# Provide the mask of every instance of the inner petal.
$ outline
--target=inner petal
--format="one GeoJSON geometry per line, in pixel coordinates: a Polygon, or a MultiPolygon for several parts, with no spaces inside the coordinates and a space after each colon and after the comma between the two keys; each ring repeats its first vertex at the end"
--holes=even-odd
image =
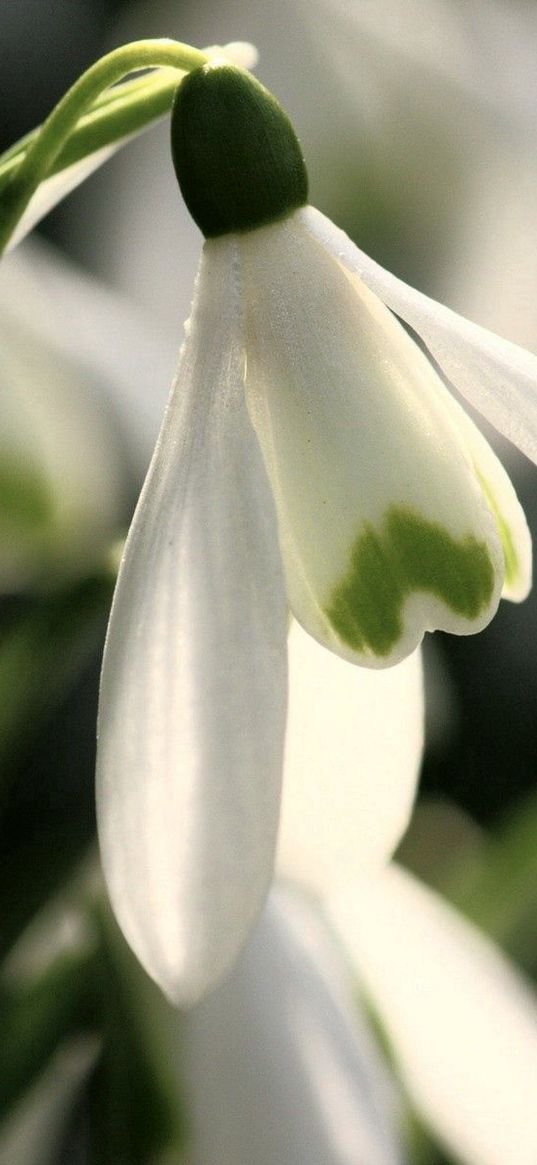
{"type": "Polygon", "coordinates": [[[394,317],[364,285],[352,281],[296,216],[242,236],[246,310],[248,406],[258,434],[276,498],[281,543],[291,607],[298,620],[314,636],[341,655],[377,667],[401,660],[418,645],[425,631],[438,628],[464,634],[483,628],[497,609],[505,565],[497,525],[475,471],[473,459],[456,422],[437,390],[442,384],[429,362],[394,317]]]}

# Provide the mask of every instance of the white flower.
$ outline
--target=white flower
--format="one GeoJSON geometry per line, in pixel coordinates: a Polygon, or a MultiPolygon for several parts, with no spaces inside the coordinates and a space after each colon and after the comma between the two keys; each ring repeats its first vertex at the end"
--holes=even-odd
{"type": "Polygon", "coordinates": [[[2,354],[0,418],[0,593],[48,590],[101,567],[111,542],[117,538],[124,520],[130,484],[125,445],[116,422],[115,409],[106,397],[104,376],[63,341],[56,313],[56,297],[46,300],[50,281],[58,291],[62,277],[53,278],[55,264],[51,251],[34,247],[23,248],[5,259],[0,270],[0,342],[2,354]]]}
{"type": "Polygon", "coordinates": [[[290,126],[265,91],[237,71],[214,66],[190,75],[179,91],[176,112],[176,162],[186,200],[209,237],[204,248],[190,323],[162,431],[127,543],[111,618],[102,679],[98,773],[98,816],[103,863],[115,911],[126,936],[147,969],[175,1001],[193,1001],[223,974],[235,959],[269,886],[277,828],[285,724],[287,608],[314,637],[345,658],[375,668],[403,660],[435,626],[465,635],[486,626],[502,594],[521,600],[530,585],[530,545],[527,527],[510,482],[491,450],[391,311],[408,320],[455,386],[526,450],[535,452],[537,359],[469,323],[384,273],[319,213],[301,205],[305,197],[300,154],[290,126]],[[210,123],[202,122],[206,82],[209,86],[210,123]]]}
{"type": "Polygon", "coordinates": [[[375,1011],[393,1051],[395,1064],[412,1104],[435,1135],[463,1165],[532,1165],[537,1155],[537,1001],[530,987],[490,940],[438,896],[396,865],[367,876],[382,855],[372,853],[368,836],[394,841],[381,818],[396,805],[397,756],[402,786],[411,779],[413,731],[417,748],[420,727],[413,714],[413,687],[419,677],[408,670],[416,657],[389,671],[370,675],[326,653],[296,627],[290,635],[290,715],[277,872],[315,898],[347,955],[358,986],[375,1011]],[[347,671],[366,682],[356,696],[353,724],[346,685],[347,671]],[[374,680],[394,685],[379,692],[375,705],[374,680]],[[319,726],[319,707],[326,709],[327,721],[319,726]]]}
{"type": "MultiPolygon", "coordinates": [[[[272,892],[254,933],[228,979],[180,1020],[178,1038],[180,1064],[191,1129],[193,1157],[199,1165],[275,1165],[293,1161],[293,1165],[356,1165],[402,1165],[400,1114],[395,1088],[350,990],[349,977],[342,958],[314,907],[280,888],[272,892]]],[[[178,1019],[167,1015],[167,1030],[176,1033],[178,1019]]]]}
{"type": "Polygon", "coordinates": [[[537,1157],[537,1002],[533,990],[489,940],[442,899],[395,865],[373,878],[352,885],[326,902],[328,915],[343,940],[351,960],[391,1042],[402,1079],[417,1109],[452,1154],[466,1165],[533,1165],[537,1157]]]}
{"type": "Polygon", "coordinates": [[[410,0],[403,10],[396,0],[379,0],[375,4],[362,0],[318,0],[307,8],[306,17],[311,23],[323,55],[331,58],[343,84],[352,89],[354,107],[375,116],[377,133],[398,104],[422,117],[425,126],[428,114],[427,99],[432,103],[433,113],[452,120],[451,135],[463,137],[467,129],[463,117],[475,128],[477,116],[493,116],[497,136],[508,126],[512,131],[525,122],[533,122],[535,103],[535,18],[533,10],[517,0],[471,0],[463,11],[445,0],[410,0]],[[357,51],[360,55],[361,69],[353,68],[357,51]],[[500,51],[505,67],[499,73],[497,65],[500,51]]]}

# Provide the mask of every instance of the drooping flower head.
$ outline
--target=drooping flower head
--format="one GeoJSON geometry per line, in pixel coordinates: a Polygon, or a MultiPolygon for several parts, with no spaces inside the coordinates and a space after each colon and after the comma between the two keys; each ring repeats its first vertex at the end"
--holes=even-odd
{"type": "Polygon", "coordinates": [[[178,91],[175,105],[173,143],[175,164],[185,201],[214,250],[220,237],[237,236],[237,264],[243,292],[246,398],[274,493],[288,592],[293,613],[313,635],[344,656],[377,667],[404,657],[419,643],[425,630],[438,628],[466,634],[487,625],[503,590],[518,599],[527,593],[529,547],[524,520],[510,485],[485,443],[447,394],[432,367],[390,312],[320,243],[315,230],[317,216],[307,208],[307,178],[299,146],[289,122],[259,84],[234,67],[214,65],[192,72],[178,91]]]}
{"type": "Polygon", "coordinates": [[[178,375],[126,547],[110,623],[101,690],[98,808],[103,861],[113,904],[126,936],[148,970],[174,1000],[194,1000],[229,968],[262,904],[271,876],[277,826],[286,708],[286,645],[288,608],[311,636],[346,659],[375,669],[397,663],[414,651],[428,629],[468,634],[487,625],[502,595],[521,600],[530,586],[530,544],[526,523],[509,480],[487,443],[448,392],[434,367],[375,291],[420,334],[439,364],[468,397],[484,391],[497,413],[497,386],[514,397],[537,383],[536,358],[467,323],[386,275],[307,202],[307,177],[299,145],[287,117],[263,87],[239,69],[214,62],[190,73],[178,90],[172,118],[172,151],[184,199],[206,240],[178,375]]]}

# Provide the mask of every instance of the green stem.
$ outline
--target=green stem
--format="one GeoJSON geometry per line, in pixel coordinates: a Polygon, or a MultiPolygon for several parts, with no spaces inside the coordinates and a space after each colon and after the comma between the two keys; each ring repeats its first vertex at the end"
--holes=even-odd
{"type": "MultiPolygon", "coordinates": [[[[208,60],[204,53],[175,41],[162,39],[133,42],[110,53],[94,64],[72,87],[59,102],[25,150],[24,155],[4,187],[0,209],[0,255],[36,189],[52,170],[57,159],[80,119],[100,97],[104,91],[128,74],[138,70],[161,66],[168,66],[184,72],[203,65],[208,60]]],[[[14,157],[19,158],[20,150],[14,157]]]]}
{"type": "MultiPolygon", "coordinates": [[[[178,70],[167,68],[158,68],[147,74],[124,81],[101,93],[88,112],[82,115],[55,159],[49,171],[49,177],[85,157],[93,150],[115,143],[120,137],[139,131],[156,118],[169,111],[178,83],[178,70]]],[[[28,151],[34,144],[42,130],[42,126],[38,126],[16,142],[0,156],[0,198],[15,172],[19,169],[28,151]]]]}
{"type": "MultiPolygon", "coordinates": [[[[140,132],[154,121],[169,113],[178,83],[177,70],[160,69],[133,81],[123,82],[101,96],[111,98],[95,102],[88,113],[82,116],[57,155],[48,173],[47,178],[80,161],[100,149],[140,132]]],[[[0,160],[0,205],[14,175],[18,172],[26,154],[36,140],[41,130],[39,126],[3,154],[0,160]]]]}

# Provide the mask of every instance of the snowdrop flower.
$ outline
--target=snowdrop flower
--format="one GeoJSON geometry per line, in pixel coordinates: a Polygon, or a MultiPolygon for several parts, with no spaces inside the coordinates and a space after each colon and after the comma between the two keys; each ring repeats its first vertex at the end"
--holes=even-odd
{"type": "Polygon", "coordinates": [[[396,799],[388,790],[391,753],[393,782],[398,768],[392,755],[402,748],[402,781],[413,757],[402,724],[412,724],[412,689],[418,677],[406,672],[407,695],[398,706],[387,688],[375,696],[371,682],[356,690],[353,725],[347,708],[346,669],[363,678],[398,683],[399,670],[411,664],[414,656],[397,668],[372,676],[328,654],[295,626],[290,635],[291,690],[284,790],[277,873],[314,898],[345,952],[359,990],[373,1006],[392,1049],[397,1070],[411,1102],[434,1134],[463,1165],[502,1165],[507,1159],[519,1165],[530,1165],[537,1157],[537,1002],[531,988],[492,942],[443,899],[395,864],[368,874],[373,868],[365,836],[382,833],[381,820],[375,821],[374,786],[380,789],[376,811],[379,818],[396,799]],[[323,746],[318,710],[328,702],[328,745],[323,746]],[[297,763],[300,736],[306,737],[302,767],[297,763]],[[388,746],[385,732],[394,733],[388,746]]]}
{"type": "Polygon", "coordinates": [[[537,253],[534,210],[536,177],[533,144],[536,96],[536,11],[531,5],[503,0],[470,0],[463,8],[444,0],[412,0],[403,7],[395,0],[317,0],[304,6],[304,23],[309,26],[335,90],[340,91],[340,107],[349,104],[367,121],[368,137],[388,190],[401,183],[421,255],[426,256],[434,245],[434,231],[441,239],[432,284],[440,298],[456,304],[464,314],[530,348],[535,348],[536,322],[533,291],[537,272],[537,253]],[[360,69],[352,67],[359,53],[360,69]]]}
{"type": "MultiPolygon", "coordinates": [[[[451,112],[466,110],[467,114],[492,113],[497,121],[497,132],[525,121],[533,122],[535,105],[535,11],[523,3],[510,3],[505,0],[472,0],[464,9],[455,7],[446,0],[410,0],[403,10],[396,0],[316,0],[306,14],[316,30],[322,51],[331,55],[343,81],[352,87],[358,108],[375,108],[385,116],[395,95],[418,108],[428,82],[433,79],[440,89],[436,101],[431,87],[430,96],[439,110],[442,101],[447,102],[451,112]],[[361,55],[362,70],[352,68],[357,49],[361,55]],[[498,55],[501,51],[505,68],[498,72],[498,55]],[[458,99],[467,101],[466,106],[454,104],[458,99]],[[379,75],[386,84],[381,90],[379,75]]],[[[454,124],[452,132],[465,134],[465,127],[454,124]]]]}
{"type": "Polygon", "coordinates": [[[56,318],[57,334],[45,324],[55,319],[56,303],[43,301],[46,277],[54,268],[54,260],[46,249],[40,252],[39,270],[33,265],[36,254],[31,246],[6,258],[0,269],[0,344],[2,353],[0,411],[0,595],[25,590],[40,591],[63,585],[101,566],[111,542],[116,539],[125,519],[130,481],[124,440],[120,434],[113,405],[106,398],[104,377],[80,358],[75,349],[66,350],[56,318]]]}
{"type": "MultiPolygon", "coordinates": [[[[373,1006],[395,1057],[395,1067],[412,1105],[436,1137],[462,1165],[533,1165],[536,1155],[537,1003],[530,987],[494,945],[445,901],[395,864],[373,878],[358,880],[323,899],[324,925],[318,907],[282,885],[272,891],[257,927],[227,980],[181,1018],[179,1034],[181,1081],[190,1114],[193,1154],[199,1165],[275,1164],[285,1160],[340,1165],[360,1161],[373,1165],[406,1161],[397,1095],[361,1014],[360,996],[373,1006]],[[359,992],[350,994],[346,955],[359,992]]],[[[176,1036],[177,1023],[166,1014],[167,1030],[176,1036]]]]}
{"type": "MultiPolygon", "coordinates": [[[[193,1156],[199,1165],[278,1165],[286,1160],[298,1165],[355,1165],[402,1165],[404,1158],[401,1144],[400,1101],[373,1037],[351,993],[348,970],[317,910],[299,896],[280,887],[273,891],[250,940],[228,979],[204,1000],[180,1018],[179,1038],[180,1076],[190,1116],[193,1156]]],[[[168,1016],[167,1030],[175,1033],[178,1021],[168,1016]]]]}
{"type": "Polygon", "coordinates": [[[537,1003],[534,992],[492,942],[441,898],[394,864],[371,879],[343,888],[325,902],[328,917],[342,939],[362,986],[377,1012],[394,1052],[401,1078],[415,1106],[450,1153],[465,1165],[533,1165],[537,1157],[537,1003]]]}
{"type": "Polygon", "coordinates": [[[140,960],[174,1001],[193,1002],[229,969],[263,901],[271,876],[277,828],[286,708],[287,607],[314,638],[348,661],[379,669],[402,661],[434,627],[465,635],[481,629],[492,619],[501,595],[520,601],[530,586],[530,543],[527,527],[510,482],[491,450],[392,311],[412,325],[453,385],[528,452],[537,453],[536,358],[463,320],[381,270],[308,203],[306,171],[294,131],[273,98],[246,73],[215,62],[188,75],[178,91],[172,122],[173,158],[186,204],[207,238],[177,379],[127,544],[111,616],[102,677],[98,771],[98,818],[104,870],[118,920],[140,960]]]}

